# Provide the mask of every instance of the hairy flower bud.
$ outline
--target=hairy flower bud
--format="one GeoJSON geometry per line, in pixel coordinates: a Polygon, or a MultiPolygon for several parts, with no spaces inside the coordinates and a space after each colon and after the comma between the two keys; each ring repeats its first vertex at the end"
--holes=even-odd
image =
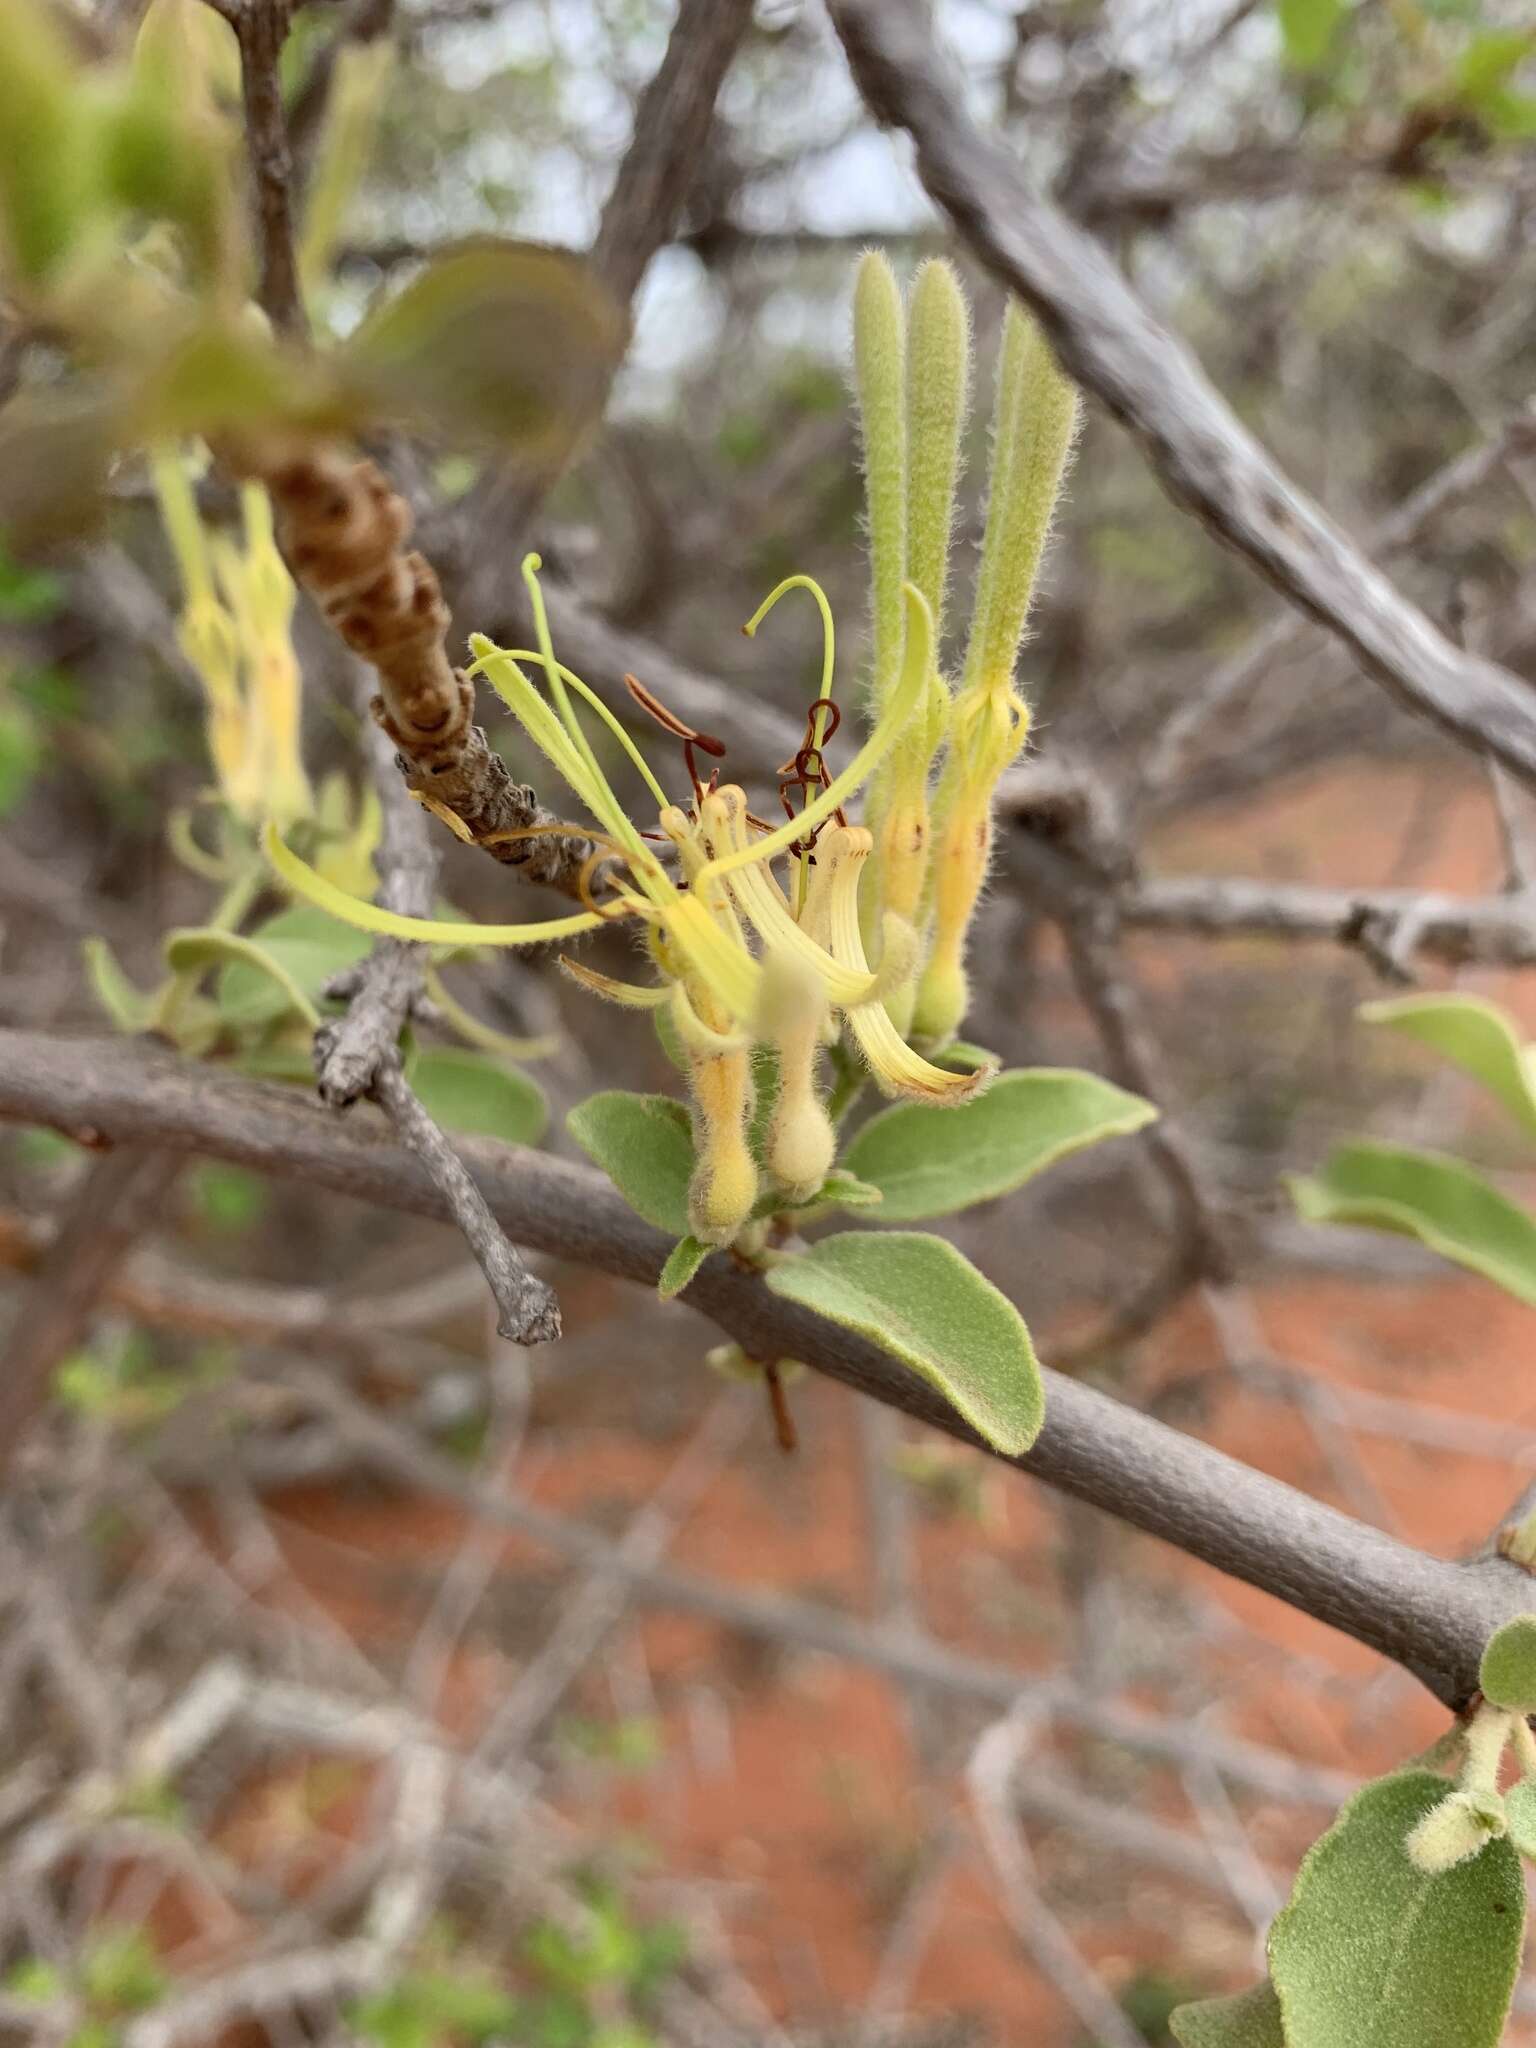
{"type": "Polygon", "coordinates": [[[1409,1858],[1418,1870],[1431,1876],[1449,1870],[1477,1855],[1491,1839],[1502,1838],[1508,1832],[1502,1804],[1497,1795],[1474,1795],[1454,1790],[1419,1821],[1404,1843],[1409,1858]]]}
{"type": "MultiPolygon", "coordinates": [[[[744,1048],[709,1052],[689,1047],[689,1070],[694,1109],[695,1168],[689,1191],[690,1232],[702,1242],[718,1246],[730,1244],[747,1221],[758,1194],[758,1169],[747,1138],[754,1097],[750,1055],[744,1048]]],[[[706,991],[694,989],[690,1002],[702,1028],[728,1043],[728,1018],[706,991]]]]}
{"type": "Polygon", "coordinates": [[[792,1205],[808,1201],[819,1190],[836,1157],[836,1133],[816,1084],[816,1064],[827,1013],[826,993],[814,970],[793,954],[775,953],[765,958],[758,1015],[758,1035],[778,1054],[779,1088],[767,1138],[767,1166],[792,1205]]]}

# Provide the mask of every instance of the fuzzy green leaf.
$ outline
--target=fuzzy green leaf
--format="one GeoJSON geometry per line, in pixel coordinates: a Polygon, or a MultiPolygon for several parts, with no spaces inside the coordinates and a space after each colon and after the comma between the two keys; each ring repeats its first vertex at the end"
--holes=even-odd
{"type": "Polygon", "coordinates": [[[658,1294],[662,1300],[671,1300],[688,1286],[713,1248],[690,1235],[686,1235],[673,1248],[659,1277],[658,1294]]]}
{"type": "Polygon", "coordinates": [[[1271,1974],[1280,2000],[1287,2048],[1497,2048],[1521,1955],[1525,1901],[1518,1856],[1506,1840],[1492,1839],[1480,1853],[1436,1875],[1426,1875],[1410,1861],[1403,1844],[1410,1831],[1446,1796],[1446,1781],[1430,1772],[1410,1769],[1377,1781],[1357,1793],[1302,1863],[1289,1903],[1274,1923],[1269,1940],[1271,1974]]]}
{"type": "Polygon", "coordinates": [[[1453,994],[1403,997],[1364,1005],[1359,1013],[1364,1021],[1387,1024],[1420,1040],[1481,1082],[1515,1117],[1528,1134],[1536,1135],[1536,1091],[1530,1058],[1508,1015],[1494,1004],[1476,996],[1453,994]]]}
{"type": "Polygon", "coordinates": [[[834,1235],[769,1270],[766,1281],[772,1291],[872,1340],[935,1387],[989,1444],[1011,1456],[1025,1452],[1037,1437],[1044,1418],[1043,1387],[1029,1332],[1014,1306],[949,1243],[924,1233],[847,1232],[834,1235]]]}
{"type": "Polygon", "coordinates": [[[1536,1615],[1521,1615],[1500,1627],[1489,1640],[1482,1654],[1479,1683],[1484,1696],[1495,1705],[1525,1714],[1536,1711],[1536,1615]]]}
{"type": "Polygon", "coordinates": [[[407,1078],[431,1116],[447,1128],[467,1135],[487,1136],[511,1143],[533,1145],[542,1136],[547,1122],[547,1104],[541,1088],[525,1074],[488,1055],[463,1048],[436,1048],[417,1054],[407,1067],[407,1078]]]}
{"type": "Polygon", "coordinates": [[[423,422],[466,441],[513,446],[535,458],[553,459],[565,453],[598,414],[626,338],[624,317],[590,265],[575,255],[530,244],[485,242],[462,247],[431,262],[399,293],[367,316],[342,353],[343,374],[383,413],[423,422]]]}
{"type": "Polygon", "coordinates": [[[1483,1275],[1530,1305],[1536,1305],[1536,1222],[1483,1177],[1456,1160],[1441,1155],[1376,1144],[1359,1143],[1337,1149],[1318,1177],[1290,1176],[1290,1191],[1302,1216],[1312,1222],[1356,1224],[1414,1236],[1441,1255],[1483,1275]]]}
{"type": "Polygon", "coordinates": [[[675,1238],[689,1237],[688,1190],[694,1164],[691,1122],[684,1106],[670,1097],[607,1090],[591,1097],[568,1114],[567,1129],[590,1158],[608,1174],[631,1207],[644,1219],[675,1238]]]}
{"type": "Polygon", "coordinates": [[[1523,1778],[1504,1795],[1504,1809],[1509,1841],[1521,1855],[1531,1860],[1536,1860],[1536,1782],[1523,1778]]]}
{"type": "Polygon", "coordinates": [[[279,958],[257,941],[215,927],[178,930],[167,935],[163,950],[166,963],[173,973],[200,974],[212,967],[240,966],[246,973],[264,979],[270,990],[268,1016],[296,1012],[312,1029],[320,1023],[319,1012],[279,958]]]}
{"type": "Polygon", "coordinates": [[[1181,2006],[1170,2015],[1169,2028],[1180,2048],[1286,2048],[1279,2002],[1268,1978],[1243,1993],[1181,2006]]]}
{"type": "Polygon", "coordinates": [[[950,1214],[1013,1190],[1056,1161],[1093,1143],[1137,1130],[1157,1115],[1154,1106],[1092,1074],[1072,1070],[1028,1069],[1003,1073],[981,1094],[954,1109],[907,1102],[881,1111],[859,1130],[845,1152],[847,1169],[882,1192],[881,1221],[900,1223],[950,1214]]]}
{"type": "MultiPolygon", "coordinates": [[[[364,957],[372,944],[367,934],[339,922],[313,906],[298,905],[276,914],[248,936],[312,1003],[319,1003],[327,981],[364,957]]],[[[283,996],[270,977],[245,960],[231,956],[216,985],[219,1013],[230,1023],[242,1029],[275,1020],[285,1010],[283,996]]]]}

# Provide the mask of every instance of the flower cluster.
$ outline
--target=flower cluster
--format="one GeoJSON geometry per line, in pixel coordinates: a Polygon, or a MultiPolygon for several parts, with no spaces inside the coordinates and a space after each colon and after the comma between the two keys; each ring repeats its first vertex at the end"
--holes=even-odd
{"type": "Polygon", "coordinates": [[[175,558],[184,598],[177,628],[178,645],[202,682],[207,697],[209,750],[222,797],[235,815],[253,826],[264,814],[284,827],[309,815],[313,807],[300,749],[300,675],[292,640],[295,586],[276,545],[270,499],[259,483],[241,486],[242,541],[207,528],[198,509],[191,470],[183,457],[162,446],[152,457],[152,473],[163,525],[175,558]]]}
{"type": "Polygon", "coordinates": [[[269,827],[269,857],[296,892],[363,928],[440,942],[533,945],[630,919],[642,934],[653,979],[625,983],[568,957],[561,964],[588,989],[626,1007],[664,1012],[688,1066],[696,1135],[690,1226],[703,1244],[732,1244],[766,1206],[790,1212],[816,1196],[833,1164],[837,1140],[820,1061],[847,1034],[882,1091],[936,1103],[962,1102],[987,1084],[994,1066],[939,1064],[966,1011],[965,942],[986,872],[995,784],[1024,742],[1029,720],[1012,675],[1036,571],[1075,426],[1076,399],[1023,310],[1010,308],[1001,352],[992,479],[975,611],[962,674],[953,687],[941,668],[940,638],[969,379],[968,315],[954,272],[941,261],[924,266],[907,309],[888,263],[866,257],[855,291],[855,355],[866,464],[874,605],[868,735],[837,774],[824,757],[837,723],[833,621],[820,586],[800,575],[779,585],[746,628],[750,635],[787,591],[807,589],[821,610],[824,639],[822,692],[811,707],[805,743],[781,773],[787,821],[775,827],[754,816],[741,786],[700,778],[696,754],[722,751],[632,684],[635,696],[682,743],[691,789],[674,802],[616,714],[554,654],[533,555],[524,564],[538,646],[508,651],[474,636],[472,674],[482,672],[594,822],[593,847],[584,911],[538,923],[484,926],[407,919],[344,895],[306,866],[269,827]],[[614,791],[579,707],[589,710],[640,775],[656,804],[656,832],[643,833],[614,791]],[[766,1052],[775,1093],[765,1129],[753,1143],[757,1079],[766,1052]],[[864,821],[850,822],[849,806],[863,793],[864,821]]]}

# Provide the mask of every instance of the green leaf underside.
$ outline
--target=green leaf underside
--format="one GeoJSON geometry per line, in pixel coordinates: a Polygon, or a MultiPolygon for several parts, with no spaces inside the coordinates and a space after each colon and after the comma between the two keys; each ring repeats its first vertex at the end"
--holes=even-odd
{"type": "Polygon", "coordinates": [[[685,1107],[668,1097],[607,1090],[593,1096],[570,1112],[566,1127],[591,1160],[607,1173],[627,1202],[644,1219],[674,1238],[689,1237],[688,1190],[694,1163],[691,1123],[685,1107]]]}
{"type": "Polygon", "coordinates": [[[847,1169],[883,1192],[880,1220],[896,1224],[950,1214],[1012,1191],[1055,1162],[1086,1146],[1137,1130],[1157,1115],[1154,1106],[1094,1075],[1074,1070],[1028,1069],[1003,1073],[980,1095],[956,1108],[904,1102],[878,1113],[855,1134],[844,1155],[847,1169]]]}
{"type": "Polygon", "coordinates": [[[1536,1712],[1536,1615],[1517,1616],[1494,1632],[1484,1650],[1480,1667],[1480,1686],[1486,1698],[1495,1705],[1524,1713],[1536,1712]]]}
{"type": "MultiPolygon", "coordinates": [[[[373,945],[369,934],[343,924],[313,906],[303,905],[282,911],[249,933],[249,940],[271,958],[313,1003],[320,1002],[326,982],[364,957],[373,945]]],[[[286,1008],[281,992],[266,974],[242,960],[231,959],[220,974],[215,998],[224,1021],[241,1028],[276,1020],[286,1008]]]]}
{"type": "Polygon", "coordinates": [[[841,1210],[855,1211],[880,1209],[882,1198],[881,1191],[841,1168],[833,1168],[820,1189],[803,1202],[790,1206],[781,1188],[770,1186],[758,1199],[751,1214],[755,1221],[767,1216],[789,1213],[802,1221],[841,1210]]]}
{"type": "Polygon", "coordinates": [[[1170,2032],[1181,2048],[1286,2048],[1280,2005],[1271,1982],[1267,1979],[1245,1992],[1178,2007],[1169,2018],[1170,2032]]]}
{"type": "Polygon", "coordinates": [[[430,1115],[446,1127],[463,1134],[489,1137],[516,1144],[536,1144],[547,1123],[547,1104],[541,1088],[526,1075],[485,1054],[468,1050],[435,1048],[417,1053],[408,1065],[408,1080],[430,1115]]]}
{"type": "Polygon", "coordinates": [[[1476,996],[1455,994],[1406,997],[1364,1005],[1359,1013],[1364,1021],[1386,1024],[1421,1041],[1465,1071],[1490,1091],[1530,1135],[1536,1136],[1536,1090],[1526,1049],[1507,1014],[1494,1004],[1476,996]]]}
{"type": "Polygon", "coordinates": [[[685,1235],[675,1245],[665,1264],[658,1282],[658,1293],[661,1299],[670,1300],[685,1289],[713,1248],[690,1235],[685,1235]]]}
{"type": "Polygon", "coordinates": [[[343,375],[388,412],[432,422],[471,441],[510,444],[547,457],[568,446],[597,416],[624,344],[626,321],[592,266],[570,253],[528,243],[481,241],[434,258],[408,285],[368,313],[339,354],[343,375]]]}
{"type": "Polygon", "coordinates": [[[1007,1455],[1020,1455],[1034,1442],[1044,1419],[1043,1385],[1028,1330],[1015,1307],[948,1242],[922,1233],[849,1231],[834,1235],[768,1271],[766,1279],[771,1290],[869,1339],[934,1386],[989,1444],[1007,1455]]]}
{"type": "Polygon", "coordinates": [[[1318,1177],[1292,1176],[1289,1185],[1300,1214],[1312,1222],[1358,1224],[1418,1237],[1428,1248],[1490,1279],[1529,1305],[1536,1305],[1536,1221],[1489,1182],[1459,1161],[1437,1154],[1363,1142],[1336,1150],[1318,1177]]]}
{"type": "Polygon", "coordinates": [[[1371,1783],[1351,1800],[1301,1865],[1289,1904],[1275,1921],[1269,1940],[1271,1974],[1281,2003],[1287,2048],[1496,2048],[1508,2009],[1522,1948],[1525,1898],[1518,1856],[1507,1840],[1493,1840],[1476,1856],[1444,1872],[1426,1876],[1409,1860],[1404,1845],[1408,1833],[1447,1793],[1444,1778],[1411,1769],[1371,1783]]]}

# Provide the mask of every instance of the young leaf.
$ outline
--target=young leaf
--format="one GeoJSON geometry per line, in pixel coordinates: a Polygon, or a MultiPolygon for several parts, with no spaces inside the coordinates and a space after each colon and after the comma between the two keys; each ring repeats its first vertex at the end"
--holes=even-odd
{"type": "Polygon", "coordinates": [[[1377,1144],[1360,1143],[1337,1149],[1318,1177],[1290,1176],[1289,1187],[1301,1215],[1312,1222],[1358,1224],[1417,1237],[1434,1251],[1489,1278],[1526,1303],[1536,1306],[1536,1221],[1481,1176],[1455,1160],[1440,1155],[1377,1144]]]}
{"type": "Polygon", "coordinates": [[[765,1278],[772,1291],[872,1340],[935,1387],[989,1444],[1009,1455],[1021,1455],[1035,1440],[1044,1418],[1044,1395],[1039,1370],[1027,1328],[1015,1307],[948,1242],[928,1234],[847,1232],[824,1239],[805,1252],[771,1268],[765,1278]]]}
{"type": "Polygon", "coordinates": [[[1180,2048],[1286,2048],[1279,2002],[1268,1978],[1246,1992],[1177,2007],[1169,2018],[1169,2030],[1180,2048]]]}
{"type": "Polygon", "coordinates": [[[552,459],[567,450],[597,415],[625,341],[625,319],[591,266],[572,254],[525,243],[486,241],[464,246],[433,261],[387,303],[367,315],[342,352],[343,373],[384,414],[418,421],[469,441],[514,446],[531,458],[552,459]]]}
{"type": "Polygon", "coordinates": [[[680,1238],[668,1258],[659,1279],[658,1294],[662,1300],[671,1300],[688,1286],[713,1248],[690,1235],[680,1238]]]}
{"type": "Polygon", "coordinates": [[[1507,1014],[1494,1004],[1476,996],[1453,994],[1403,997],[1364,1005],[1359,1013],[1363,1021],[1388,1024],[1422,1041],[1480,1081],[1515,1117],[1528,1134],[1536,1135],[1536,1096],[1530,1059],[1507,1014]]]}
{"type": "Polygon", "coordinates": [[[1410,1769],[1376,1781],[1355,1796],[1302,1863],[1289,1903],[1274,1923],[1269,1940],[1271,1975],[1280,2000],[1287,2048],[1497,2048],[1521,1956],[1525,1902],[1519,1859],[1507,1840],[1493,1839],[1479,1854],[1434,1876],[1417,1869],[1404,1850],[1405,1837],[1446,1794],[1446,1781],[1431,1772],[1410,1769]]]}
{"type": "Polygon", "coordinates": [[[845,1151],[847,1169],[882,1192],[880,1220],[899,1223],[949,1214],[1016,1189],[1038,1172],[1071,1153],[1105,1139],[1137,1130],[1157,1115],[1154,1106],[1091,1074],[1072,1070],[1026,1069],[1001,1074],[984,1093],[953,1109],[908,1102],[883,1110],[860,1129],[845,1151]]]}
{"type": "Polygon", "coordinates": [[[465,1134],[486,1136],[517,1144],[536,1144],[547,1123],[547,1104],[541,1089],[525,1074],[483,1054],[465,1049],[436,1048],[417,1054],[407,1068],[408,1080],[430,1114],[445,1127],[465,1134]]]}
{"type": "Polygon", "coordinates": [[[590,1158],[608,1174],[631,1207],[644,1219],[675,1238],[689,1237],[688,1191],[694,1165],[691,1123],[685,1107],[668,1097],[607,1090],[587,1099],[568,1114],[567,1129],[590,1158]]]}
{"type": "Polygon", "coordinates": [[[1489,1640],[1482,1654],[1479,1683],[1485,1698],[1494,1705],[1526,1714],[1536,1711],[1536,1615],[1521,1615],[1500,1627],[1489,1640]]]}

